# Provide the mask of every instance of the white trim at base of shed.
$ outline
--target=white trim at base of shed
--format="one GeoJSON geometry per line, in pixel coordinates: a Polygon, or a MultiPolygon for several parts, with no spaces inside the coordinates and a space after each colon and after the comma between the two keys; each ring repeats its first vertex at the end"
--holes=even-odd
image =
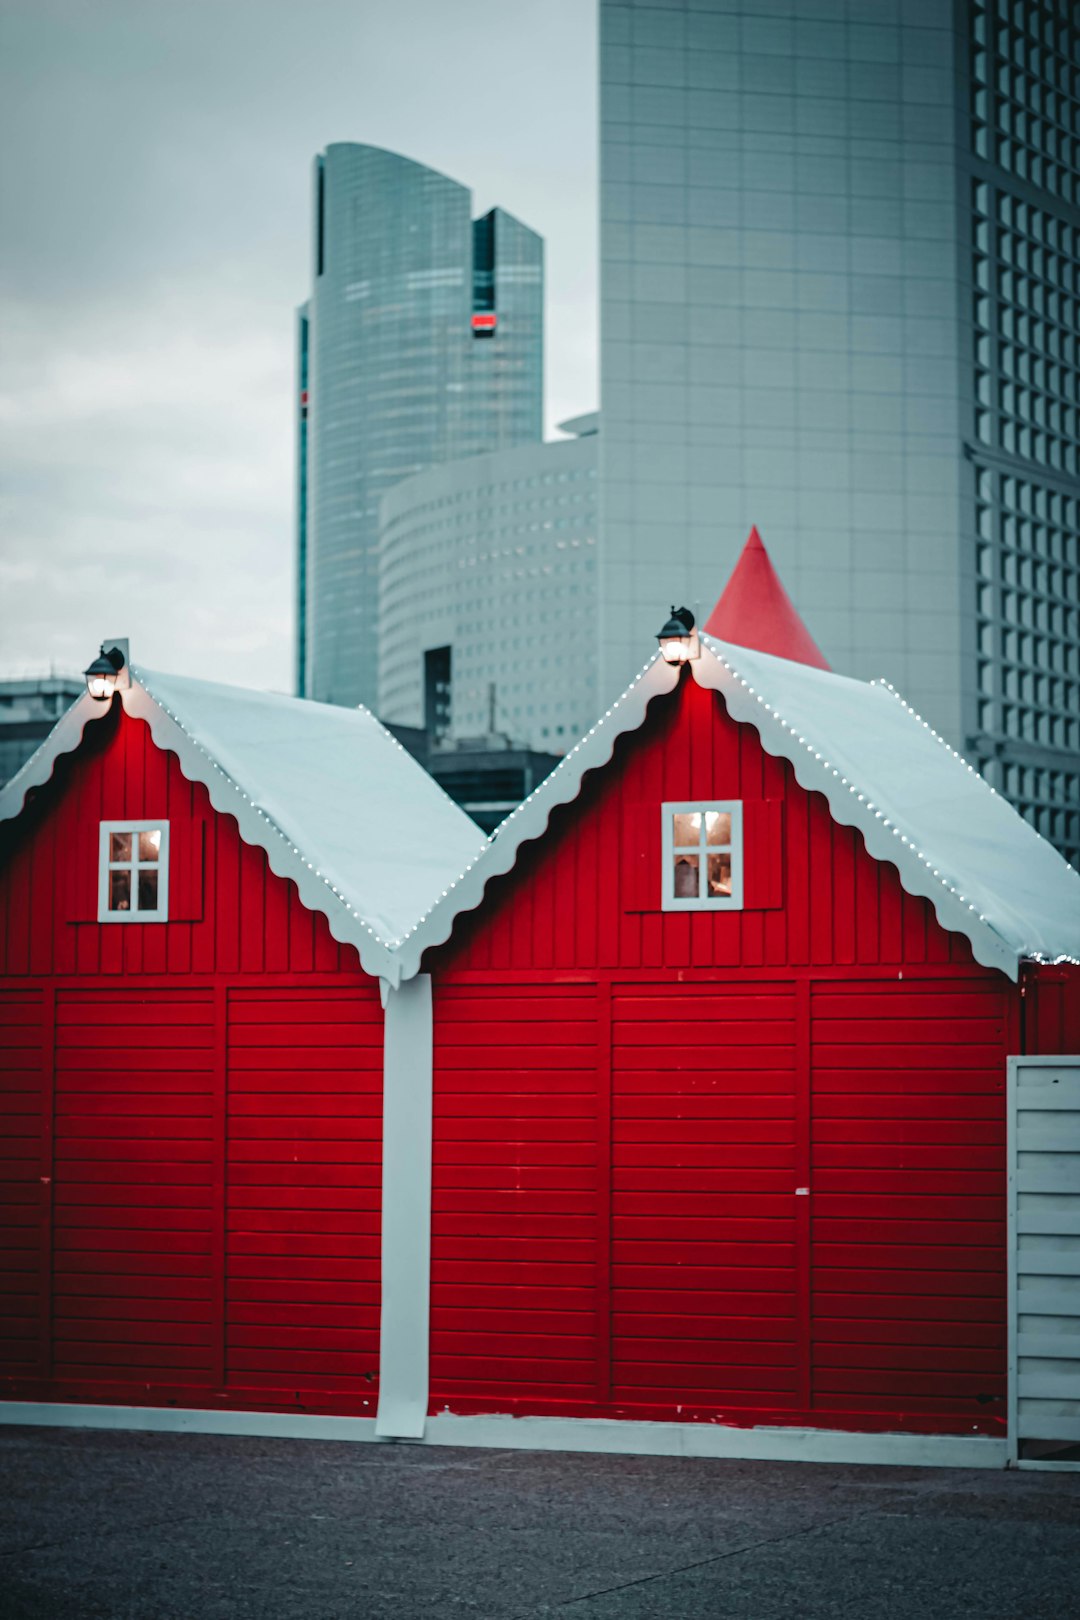
{"type": "Polygon", "coordinates": [[[423,1435],[413,1440],[386,1440],[377,1435],[374,1419],[312,1414],[5,1402],[0,1409],[0,1424],[23,1425],[396,1444],[413,1444],[605,1454],[666,1456],[723,1460],[795,1461],[836,1464],[1005,1469],[1008,1461],[1006,1440],[986,1437],[871,1433],[777,1427],[738,1428],[721,1425],[493,1415],[463,1416],[445,1412],[428,1418],[423,1435]]]}

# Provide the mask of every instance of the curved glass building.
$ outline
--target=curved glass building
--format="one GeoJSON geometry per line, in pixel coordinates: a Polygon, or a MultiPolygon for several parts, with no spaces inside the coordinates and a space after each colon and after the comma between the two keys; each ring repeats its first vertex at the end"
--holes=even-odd
{"type": "Polygon", "coordinates": [[[537,750],[562,754],[582,735],[597,716],[596,647],[597,593],[596,526],[597,416],[593,414],[561,425],[573,438],[482,455],[430,469],[397,485],[383,498],[380,536],[379,715],[387,723],[426,727],[438,740],[499,735],[537,750]]]}
{"type": "Polygon", "coordinates": [[[443,174],[395,153],[362,144],[333,144],[315,160],[312,292],[299,314],[297,430],[298,693],[320,701],[375,706],[378,515],[380,498],[399,481],[433,464],[542,438],[543,243],[540,237],[499,208],[474,221],[469,190],[443,174]]]}

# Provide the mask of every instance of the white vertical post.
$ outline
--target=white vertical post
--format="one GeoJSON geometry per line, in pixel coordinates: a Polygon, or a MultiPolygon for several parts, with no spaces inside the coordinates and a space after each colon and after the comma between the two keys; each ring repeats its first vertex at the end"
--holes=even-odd
{"type": "Polygon", "coordinates": [[[1006,1117],[1007,1225],[1007,1467],[1015,1466],[1019,1456],[1017,1373],[1018,1295],[1017,1263],[1019,1243],[1017,1221],[1018,1196],[1017,1191],[1017,1067],[1021,1059],[1012,1054],[1007,1059],[1006,1117]]]}
{"type": "Polygon", "coordinates": [[[384,1039],[380,1360],[380,1382],[375,1434],[382,1438],[423,1439],[428,1403],[431,1222],[433,1064],[431,975],[421,974],[392,990],[384,985],[384,1039]]]}

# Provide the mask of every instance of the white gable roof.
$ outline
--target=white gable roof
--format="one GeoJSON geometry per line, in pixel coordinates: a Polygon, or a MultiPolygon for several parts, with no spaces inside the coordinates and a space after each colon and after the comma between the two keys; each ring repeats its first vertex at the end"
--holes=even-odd
{"type": "MultiPolygon", "coordinates": [[[[867,683],[702,636],[702,655],[689,665],[697,684],[721,692],[734,719],[754,724],[768,753],[788,759],[801,786],[823,793],[837,822],[858,828],[871,855],[896,865],[906,891],[930,900],[943,927],[968,937],[976,960],[1016,978],[1021,959],[1080,960],[1080,875],[885,683],[867,683]]],[[[576,748],[499,829],[491,841],[399,946],[403,978],[418,971],[423,950],[448,938],[456,916],[479,905],[488,880],[512,868],[521,845],[542,835],[553,809],[576,798],[585,773],[608,761],[618,735],[641,726],[650,697],[675,687],[680,670],[655,658],[576,748]]]]}
{"type": "MultiPolygon", "coordinates": [[[[130,667],[131,687],[121,694],[126,713],[146,720],[156,744],[176,754],[185,776],[203,783],[216,810],[235,816],[245,841],[265,849],[272,870],[296,883],[304,903],[326,916],[335,939],[356,945],[365,969],[397,983],[400,969],[392,947],[487,842],[482,832],[367,710],[343,708],[130,667]]],[[[79,746],[86,723],[101,719],[110,707],[84,696],[67,712],[35,755],[0,793],[0,821],[19,815],[28,791],[49,778],[56,757],[79,746]]]]}

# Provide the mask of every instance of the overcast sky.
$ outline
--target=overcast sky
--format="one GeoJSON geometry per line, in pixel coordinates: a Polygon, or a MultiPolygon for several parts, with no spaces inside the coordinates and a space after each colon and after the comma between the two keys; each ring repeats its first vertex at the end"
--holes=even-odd
{"type": "Polygon", "coordinates": [[[293,309],[307,291],[310,158],[332,140],[381,144],[439,169],[473,189],[476,212],[500,203],[547,238],[547,424],[596,406],[596,171],[595,7],[591,0],[134,0],[0,0],[2,208],[0,419],[4,496],[0,550],[0,674],[84,668],[102,635],[126,634],[144,665],[288,690],[292,669],[293,309]]]}

